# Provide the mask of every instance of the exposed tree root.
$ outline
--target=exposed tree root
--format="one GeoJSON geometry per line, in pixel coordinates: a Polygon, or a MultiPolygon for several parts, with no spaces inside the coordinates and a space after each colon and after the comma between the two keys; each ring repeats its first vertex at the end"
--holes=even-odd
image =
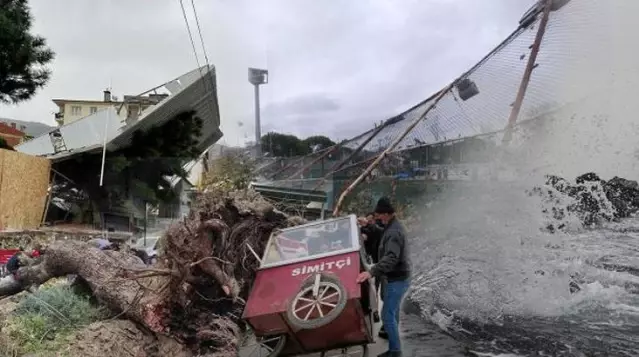
{"type": "Polygon", "coordinates": [[[166,336],[184,346],[194,354],[208,356],[230,356],[236,353],[242,328],[241,315],[258,262],[248,248],[247,243],[259,254],[263,253],[267,240],[273,229],[302,223],[299,219],[292,219],[277,211],[254,191],[239,191],[234,193],[206,192],[198,200],[195,208],[188,218],[170,228],[161,243],[163,254],[155,266],[146,267],[140,259],[125,251],[102,251],[83,242],[73,241],[57,241],[47,247],[41,260],[34,265],[20,268],[17,281],[8,280],[0,284],[0,296],[13,294],[29,286],[41,284],[54,277],[77,274],[100,302],[121,316],[134,321],[158,336],[166,336]]]}

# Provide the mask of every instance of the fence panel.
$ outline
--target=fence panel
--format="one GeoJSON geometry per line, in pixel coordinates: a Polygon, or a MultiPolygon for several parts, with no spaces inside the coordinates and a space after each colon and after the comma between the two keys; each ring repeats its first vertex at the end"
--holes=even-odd
{"type": "MultiPolygon", "coordinates": [[[[416,118],[424,117],[419,123],[382,162],[364,184],[372,187],[374,181],[400,180],[461,181],[514,179],[516,170],[504,170],[495,159],[496,155],[506,155],[500,147],[503,133],[522,79],[542,17],[540,12],[534,21],[518,29],[476,65],[456,80],[469,79],[480,92],[466,99],[455,85],[430,111],[434,96],[393,118],[375,135],[375,128],[342,143],[341,148],[330,163],[324,161],[304,175],[304,179],[322,177],[332,181],[332,192],[336,196],[370,164],[374,158],[391,145],[416,118]],[[339,159],[346,157],[361,146],[361,151],[338,169],[339,159]]],[[[510,155],[522,155],[541,151],[536,140],[548,128],[547,123],[552,114],[563,109],[572,110],[585,102],[597,100],[597,96],[608,94],[615,81],[624,80],[618,73],[619,61],[629,61],[610,54],[619,52],[620,47],[633,45],[619,41],[629,29],[633,29],[632,21],[622,24],[618,15],[639,10],[639,2],[623,1],[577,0],[571,2],[551,13],[518,119],[510,155]]],[[[309,162],[309,159],[289,158],[288,162],[309,162]]],[[[393,185],[380,184],[386,190],[393,185]]]]}

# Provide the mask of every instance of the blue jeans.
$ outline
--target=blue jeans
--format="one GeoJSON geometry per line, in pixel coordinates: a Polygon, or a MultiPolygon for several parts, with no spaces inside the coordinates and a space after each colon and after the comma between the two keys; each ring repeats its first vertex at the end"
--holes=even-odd
{"type": "Polygon", "coordinates": [[[386,282],[383,294],[382,320],[385,330],[388,335],[389,347],[389,351],[401,351],[401,346],[398,326],[399,322],[400,305],[410,285],[408,280],[401,281],[386,282]]]}

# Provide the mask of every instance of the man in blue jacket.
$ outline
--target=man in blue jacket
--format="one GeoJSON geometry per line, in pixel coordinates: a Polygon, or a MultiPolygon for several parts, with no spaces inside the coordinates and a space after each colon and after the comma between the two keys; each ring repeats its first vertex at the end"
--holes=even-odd
{"type": "Polygon", "coordinates": [[[395,211],[388,198],[384,197],[377,202],[375,209],[376,219],[380,220],[384,227],[378,250],[379,261],[371,267],[370,271],[360,273],[356,282],[361,283],[373,277],[384,280],[382,318],[383,324],[388,335],[389,350],[378,357],[402,357],[399,330],[399,315],[401,302],[410,285],[411,267],[408,243],[406,237],[405,229],[395,216],[395,211]]]}

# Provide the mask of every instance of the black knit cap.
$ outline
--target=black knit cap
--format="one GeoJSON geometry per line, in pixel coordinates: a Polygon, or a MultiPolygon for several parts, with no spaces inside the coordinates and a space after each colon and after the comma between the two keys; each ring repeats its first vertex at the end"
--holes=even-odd
{"type": "Polygon", "coordinates": [[[380,214],[391,214],[395,213],[395,211],[390,201],[387,197],[383,197],[378,200],[378,201],[375,208],[375,213],[380,214]]]}

